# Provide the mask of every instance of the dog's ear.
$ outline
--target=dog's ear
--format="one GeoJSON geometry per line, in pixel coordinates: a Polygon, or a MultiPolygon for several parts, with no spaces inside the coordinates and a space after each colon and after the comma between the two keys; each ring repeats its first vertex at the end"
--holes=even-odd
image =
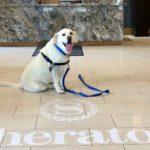
{"type": "Polygon", "coordinates": [[[53,38],[54,43],[56,44],[58,39],[58,32],[56,33],[55,34],[53,38]]]}
{"type": "Polygon", "coordinates": [[[74,32],[73,37],[74,35],[74,42],[77,43],[78,41],[77,34],[74,30],[73,34],[74,32]]]}

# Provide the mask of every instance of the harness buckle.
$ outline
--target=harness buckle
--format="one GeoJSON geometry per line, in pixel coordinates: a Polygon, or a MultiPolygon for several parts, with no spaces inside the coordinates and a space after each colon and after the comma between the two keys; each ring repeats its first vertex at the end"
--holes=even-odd
{"type": "Polygon", "coordinates": [[[50,72],[51,72],[54,66],[54,64],[53,62],[49,68],[50,72]]]}

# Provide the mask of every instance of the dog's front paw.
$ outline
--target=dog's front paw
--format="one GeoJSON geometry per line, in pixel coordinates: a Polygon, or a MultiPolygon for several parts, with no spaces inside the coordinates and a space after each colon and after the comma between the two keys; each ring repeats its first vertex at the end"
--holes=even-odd
{"type": "Polygon", "coordinates": [[[66,92],[64,90],[60,89],[56,89],[56,92],[60,94],[64,94],[66,92]]]}

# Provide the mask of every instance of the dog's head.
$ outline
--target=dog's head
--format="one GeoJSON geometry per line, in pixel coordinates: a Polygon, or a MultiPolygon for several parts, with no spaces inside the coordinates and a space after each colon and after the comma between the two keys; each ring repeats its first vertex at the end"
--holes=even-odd
{"type": "Polygon", "coordinates": [[[74,43],[77,43],[77,36],[76,32],[70,29],[64,28],[66,29],[63,29],[58,32],[54,35],[54,43],[62,46],[65,53],[69,54],[70,53],[73,51],[73,47],[74,43]]]}

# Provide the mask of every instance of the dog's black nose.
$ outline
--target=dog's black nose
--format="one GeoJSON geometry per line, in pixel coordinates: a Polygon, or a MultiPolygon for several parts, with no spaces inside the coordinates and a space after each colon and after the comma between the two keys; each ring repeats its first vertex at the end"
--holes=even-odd
{"type": "Polygon", "coordinates": [[[69,36],[66,38],[68,39],[68,43],[72,43],[72,38],[73,37],[69,36]]]}

